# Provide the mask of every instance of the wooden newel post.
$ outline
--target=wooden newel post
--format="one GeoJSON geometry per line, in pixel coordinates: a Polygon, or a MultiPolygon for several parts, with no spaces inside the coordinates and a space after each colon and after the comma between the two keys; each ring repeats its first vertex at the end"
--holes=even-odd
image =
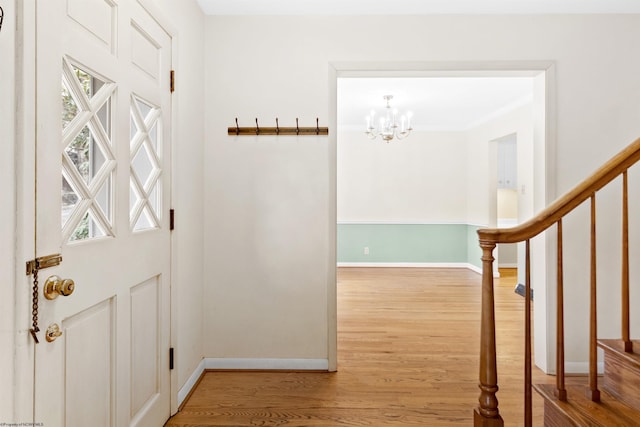
{"type": "Polygon", "coordinates": [[[479,405],[474,412],[474,427],[501,427],[505,424],[499,412],[496,394],[498,390],[497,377],[497,364],[495,330],[494,285],[493,280],[493,251],[496,246],[496,242],[483,240],[479,242],[483,252],[482,259],[483,268],[482,277],[482,303],[481,326],[479,383],[480,390],[479,405]]]}

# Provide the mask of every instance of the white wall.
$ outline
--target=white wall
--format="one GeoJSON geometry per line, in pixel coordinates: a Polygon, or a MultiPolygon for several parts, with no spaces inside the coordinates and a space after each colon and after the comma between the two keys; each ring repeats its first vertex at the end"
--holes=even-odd
{"type": "Polygon", "coordinates": [[[338,222],[445,223],[466,223],[467,201],[466,132],[433,132],[415,131],[405,140],[386,143],[379,139],[372,141],[361,131],[342,131],[338,134],[337,173],[338,186],[337,195],[338,222]]]}
{"type": "Polygon", "coordinates": [[[15,61],[4,60],[15,56],[14,39],[15,25],[15,9],[13,0],[2,0],[0,4],[4,11],[4,20],[0,35],[0,51],[3,57],[0,63],[0,115],[2,119],[0,127],[0,207],[0,261],[0,271],[3,277],[3,295],[0,301],[0,366],[4,367],[0,371],[0,419],[7,422],[14,420],[14,375],[15,299],[14,285],[16,281],[15,270],[15,212],[16,206],[14,156],[15,122],[15,61]]]}
{"type": "MultiPolygon", "coordinates": [[[[207,17],[205,72],[206,88],[205,257],[210,274],[205,289],[204,351],[207,357],[328,357],[326,287],[332,276],[330,239],[335,191],[330,174],[335,168],[327,138],[236,138],[225,135],[236,116],[243,125],[251,125],[256,116],[265,123],[279,116],[281,125],[299,116],[303,123],[328,122],[330,77],[329,63],[349,61],[423,61],[464,65],[476,61],[551,61],[556,64],[556,151],[548,173],[555,178],[548,194],[561,194],[587,176],[604,160],[629,143],[640,133],[637,122],[640,105],[640,57],[632,40],[640,39],[640,16],[561,16],[309,17],[207,17]]],[[[574,323],[568,327],[568,360],[586,361],[586,320],[575,321],[585,306],[567,308],[574,323]]],[[[582,291],[588,269],[569,256],[566,281],[569,295],[582,291]]],[[[564,245],[568,254],[585,243],[577,239],[564,245]]],[[[601,261],[616,264],[615,254],[602,252],[601,261]]],[[[469,221],[482,223],[486,216],[470,212],[469,221]]],[[[470,168],[469,175],[483,177],[470,168]]]]}
{"type": "MultiPolygon", "coordinates": [[[[327,332],[326,297],[327,272],[323,263],[329,248],[329,225],[324,218],[328,213],[326,166],[328,162],[326,137],[282,137],[278,138],[228,137],[220,134],[227,129],[208,127],[208,135],[219,135],[207,141],[206,154],[209,167],[206,172],[206,232],[205,255],[209,280],[205,288],[205,315],[204,338],[205,356],[217,358],[265,358],[326,359],[327,332]]],[[[216,116],[209,105],[207,117],[216,116]]],[[[209,67],[207,76],[218,74],[209,67]]]]}
{"type": "MultiPolygon", "coordinates": [[[[491,226],[504,226],[497,223],[500,218],[498,206],[499,200],[498,193],[511,190],[497,190],[497,140],[508,135],[515,134],[517,141],[517,170],[518,180],[515,204],[517,205],[516,223],[521,223],[532,217],[535,211],[533,202],[534,176],[533,151],[534,143],[533,132],[534,120],[532,103],[528,103],[496,119],[485,123],[469,132],[469,169],[474,171],[469,176],[469,208],[470,221],[491,226]]],[[[513,245],[499,245],[498,249],[493,253],[497,260],[494,264],[496,268],[500,265],[518,263],[514,258],[517,251],[513,245]]],[[[524,283],[524,272],[521,268],[518,274],[518,283],[524,283]]],[[[545,168],[539,168],[539,173],[544,173],[545,168]]],[[[519,253],[525,251],[521,246],[519,253]]]]}
{"type": "Polygon", "coordinates": [[[176,89],[173,95],[173,123],[175,130],[173,144],[173,173],[172,206],[176,211],[175,228],[172,233],[173,269],[173,303],[176,304],[172,343],[175,347],[178,388],[182,387],[201,361],[203,356],[202,339],[203,291],[205,260],[203,255],[204,239],[203,231],[204,217],[203,205],[204,167],[204,116],[203,112],[204,100],[203,88],[204,16],[195,0],[184,1],[156,0],[161,11],[174,28],[176,35],[174,45],[174,68],[176,72],[176,89]]]}
{"type": "Polygon", "coordinates": [[[468,186],[469,204],[468,219],[470,223],[485,224],[494,226],[498,218],[497,163],[497,139],[515,133],[517,137],[518,177],[518,214],[516,218],[521,222],[531,217],[534,213],[532,192],[534,175],[533,170],[533,125],[532,104],[528,103],[495,119],[474,128],[468,132],[468,186]],[[525,189],[525,194],[521,190],[523,185],[525,189]]]}

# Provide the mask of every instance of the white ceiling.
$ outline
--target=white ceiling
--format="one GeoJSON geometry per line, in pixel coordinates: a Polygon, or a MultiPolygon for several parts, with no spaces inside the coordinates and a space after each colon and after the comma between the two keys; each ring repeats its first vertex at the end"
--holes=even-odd
{"type": "Polygon", "coordinates": [[[209,15],[414,15],[437,14],[498,14],[595,13],[640,13],[640,0],[634,0],[392,0],[322,0],[197,0],[204,12],[209,15]]]}
{"type": "Polygon", "coordinates": [[[339,78],[338,83],[338,125],[345,129],[365,129],[366,117],[374,109],[378,118],[382,114],[385,106],[384,95],[394,95],[390,106],[397,109],[399,116],[409,111],[413,114],[412,125],[416,130],[445,131],[459,131],[469,129],[507,112],[532,100],[533,86],[533,78],[529,77],[423,77],[419,78],[339,78]]]}

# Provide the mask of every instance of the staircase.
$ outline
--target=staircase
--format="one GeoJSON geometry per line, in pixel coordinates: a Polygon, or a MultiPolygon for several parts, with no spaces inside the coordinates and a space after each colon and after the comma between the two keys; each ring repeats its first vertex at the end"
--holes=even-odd
{"type": "Polygon", "coordinates": [[[481,336],[479,382],[480,394],[478,407],[474,410],[474,427],[502,427],[504,423],[500,414],[496,394],[498,390],[497,354],[495,332],[495,316],[493,280],[493,252],[498,244],[526,242],[525,304],[524,381],[524,426],[532,426],[532,390],[536,391],[544,398],[544,425],[554,427],[577,426],[640,427],[640,342],[630,339],[630,317],[628,169],[640,160],[640,139],[638,139],[596,171],[593,175],[524,224],[508,229],[480,229],[478,233],[483,255],[481,336]],[[591,221],[589,304],[589,375],[582,380],[572,379],[567,385],[565,381],[564,348],[563,218],[586,201],[590,201],[591,221]],[[554,227],[557,234],[557,251],[556,384],[533,385],[531,377],[532,361],[530,257],[530,239],[554,227]],[[621,319],[621,339],[598,339],[597,335],[596,216],[596,193],[618,177],[622,177],[622,222],[621,281],[622,301],[620,309],[621,319]],[[597,371],[597,348],[604,350],[604,376],[600,377],[597,371]]]}
{"type": "MultiPolygon", "coordinates": [[[[620,340],[599,340],[597,345],[605,351],[605,370],[599,402],[594,402],[585,391],[589,389],[587,383],[567,386],[567,399],[563,401],[559,399],[554,385],[534,385],[534,389],[544,398],[544,425],[552,427],[577,426],[640,426],[640,355],[636,352],[629,353],[624,351],[624,343],[620,340]]],[[[636,350],[640,350],[640,341],[634,343],[636,350]]]]}

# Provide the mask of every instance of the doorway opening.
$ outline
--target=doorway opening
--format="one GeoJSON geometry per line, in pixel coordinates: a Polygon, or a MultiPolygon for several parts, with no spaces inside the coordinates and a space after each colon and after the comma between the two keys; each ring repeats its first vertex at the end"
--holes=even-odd
{"type": "MultiPolygon", "coordinates": [[[[341,64],[339,69],[333,69],[330,81],[335,87],[335,98],[331,100],[333,128],[337,130],[330,138],[335,158],[335,194],[336,266],[439,267],[464,267],[480,272],[480,254],[476,232],[477,228],[497,226],[498,203],[496,153],[485,141],[494,141],[508,134],[519,135],[518,129],[494,123],[517,110],[527,110],[520,115],[529,115],[527,135],[531,140],[531,179],[524,186],[533,195],[525,207],[546,206],[546,164],[550,141],[546,136],[548,115],[546,85],[550,64],[544,64],[537,70],[506,69],[491,71],[436,69],[429,64],[401,72],[389,70],[359,71],[357,65],[349,66],[341,64]],[[420,124],[420,113],[427,103],[423,100],[413,101],[416,91],[408,84],[418,81],[461,87],[474,80],[486,86],[488,82],[527,82],[529,95],[516,97],[480,119],[470,120],[456,128],[443,126],[433,118],[444,119],[433,112],[424,114],[428,119],[420,124]],[[367,115],[380,104],[383,95],[392,95],[399,110],[414,109],[412,134],[400,141],[370,140],[365,133],[367,115]],[[352,107],[354,102],[369,105],[358,110],[352,107]],[[534,194],[543,195],[534,200],[533,186],[540,189],[534,194]],[[384,82],[396,83],[396,87],[384,86],[384,82]],[[407,102],[403,105],[403,95],[407,95],[407,102]]],[[[337,314],[335,283],[329,285],[329,369],[337,369],[337,325],[332,314],[337,314]]],[[[546,371],[546,327],[536,328],[536,348],[545,353],[536,358],[540,367],[546,371]]],[[[440,89],[434,108],[452,106],[451,101],[457,94],[440,89]]],[[[467,118],[472,102],[458,104],[459,114],[455,119],[467,118]]],[[[543,243],[538,249],[544,259],[543,243]]],[[[545,306],[537,315],[544,317],[545,306]]],[[[495,92],[484,98],[495,98],[495,92]]],[[[540,277],[547,277],[543,269],[540,277]]]]}

